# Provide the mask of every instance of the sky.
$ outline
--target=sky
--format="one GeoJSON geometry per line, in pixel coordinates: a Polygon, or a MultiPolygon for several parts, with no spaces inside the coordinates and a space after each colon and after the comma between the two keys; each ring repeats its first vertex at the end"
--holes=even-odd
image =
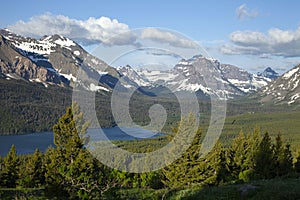
{"type": "Polygon", "coordinates": [[[138,1],[131,0],[123,1],[110,0],[106,1],[97,0],[77,1],[66,0],[62,1],[54,0],[28,0],[24,1],[14,0],[1,2],[0,23],[0,28],[7,28],[12,31],[19,34],[38,38],[44,35],[61,34],[74,40],[85,47],[89,51],[99,44],[108,46],[133,45],[137,46],[140,37],[145,40],[155,40],[160,43],[187,49],[193,46],[188,40],[195,42],[205,49],[208,55],[217,59],[222,63],[232,64],[253,72],[263,71],[267,67],[271,67],[281,74],[300,63],[300,17],[299,13],[300,1],[294,0],[263,0],[251,0],[247,1],[231,0],[212,0],[206,1],[202,0],[170,1],[166,0],[138,1]],[[130,32],[137,29],[144,29],[138,37],[130,32]],[[119,34],[119,38],[111,37],[119,34]],[[168,35],[167,30],[171,31],[168,35]]]}

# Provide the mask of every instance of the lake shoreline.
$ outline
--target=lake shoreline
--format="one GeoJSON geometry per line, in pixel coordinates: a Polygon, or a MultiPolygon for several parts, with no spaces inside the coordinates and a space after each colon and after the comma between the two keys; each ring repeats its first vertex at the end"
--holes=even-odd
{"type": "MultiPolygon", "coordinates": [[[[12,144],[16,145],[17,153],[20,154],[32,154],[37,147],[41,152],[45,152],[50,146],[55,147],[53,142],[54,136],[52,131],[47,132],[32,133],[13,135],[0,135],[0,156],[6,156],[12,144]]],[[[130,128],[124,127],[129,134],[128,134],[122,130],[122,127],[115,126],[110,128],[103,128],[99,129],[95,128],[88,129],[86,134],[89,138],[91,142],[95,141],[104,140],[111,140],[115,141],[120,140],[138,140],[151,138],[155,137],[164,136],[165,134],[151,132],[151,131],[139,128],[130,128]],[[138,136],[133,138],[133,135],[138,136]]]]}

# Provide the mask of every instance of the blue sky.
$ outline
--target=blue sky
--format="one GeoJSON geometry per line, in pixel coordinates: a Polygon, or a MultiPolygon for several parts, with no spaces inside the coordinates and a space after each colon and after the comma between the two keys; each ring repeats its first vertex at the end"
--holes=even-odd
{"type": "Polygon", "coordinates": [[[0,14],[0,28],[7,27],[13,31],[24,35],[36,37],[57,32],[86,45],[104,43],[111,33],[117,33],[122,30],[131,30],[136,28],[157,27],[174,30],[196,41],[204,47],[210,55],[218,59],[223,63],[230,63],[241,67],[253,72],[260,71],[269,66],[281,73],[291,68],[300,61],[300,19],[299,10],[300,4],[298,0],[275,1],[267,0],[263,1],[255,0],[246,1],[232,0],[219,1],[215,0],[205,1],[160,1],[156,0],[150,1],[101,1],[97,0],[83,1],[29,0],[25,1],[11,0],[2,2],[2,10],[0,14]],[[93,23],[99,23],[104,26],[97,31],[93,23]],[[89,27],[86,31],[78,28],[78,24],[83,27],[89,27]],[[88,20],[91,16],[95,20],[88,20]],[[96,20],[107,16],[100,21],[96,20]]]}

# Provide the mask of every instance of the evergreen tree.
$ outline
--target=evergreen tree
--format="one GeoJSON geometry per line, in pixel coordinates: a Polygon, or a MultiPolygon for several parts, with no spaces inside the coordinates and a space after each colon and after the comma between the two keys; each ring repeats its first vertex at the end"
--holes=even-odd
{"type": "Polygon", "coordinates": [[[253,171],[255,167],[256,163],[256,157],[259,150],[259,145],[261,142],[260,130],[259,128],[255,128],[253,132],[247,138],[247,148],[246,153],[247,151],[246,158],[247,158],[245,163],[248,169],[248,170],[253,171]]]}
{"type": "Polygon", "coordinates": [[[19,159],[17,155],[16,149],[14,145],[12,145],[7,155],[4,159],[4,164],[3,169],[4,167],[2,181],[4,186],[10,188],[15,188],[18,179],[19,165],[19,159]]]}
{"type": "Polygon", "coordinates": [[[3,180],[4,174],[4,161],[2,157],[0,155],[0,187],[3,187],[4,185],[4,178],[3,180]]]}
{"type": "Polygon", "coordinates": [[[67,193],[68,198],[77,198],[79,197],[84,199],[91,198],[93,194],[98,193],[100,196],[108,187],[108,178],[105,177],[105,167],[97,160],[84,148],[85,138],[85,133],[89,123],[84,122],[82,113],[79,112],[79,108],[76,104],[71,107],[67,108],[66,113],[60,118],[58,123],[53,127],[54,135],[54,142],[56,146],[56,149],[52,149],[47,152],[48,160],[46,164],[46,169],[45,178],[46,178],[48,194],[54,192],[58,195],[66,195],[67,193]]]}
{"type": "Polygon", "coordinates": [[[205,163],[207,164],[207,167],[205,172],[206,176],[206,180],[203,182],[210,185],[216,185],[227,182],[230,178],[230,172],[228,167],[228,163],[226,158],[226,154],[225,150],[220,143],[217,143],[215,147],[213,149],[207,156],[205,163]]]}
{"type": "Polygon", "coordinates": [[[258,146],[259,146],[256,156],[256,158],[254,168],[255,173],[261,178],[266,179],[272,178],[274,173],[273,170],[275,165],[274,162],[274,157],[272,147],[271,139],[267,131],[264,135],[264,136],[258,146]]]}
{"type": "Polygon", "coordinates": [[[276,176],[280,176],[281,172],[280,173],[281,167],[281,161],[280,161],[283,156],[282,153],[283,155],[283,150],[284,150],[283,146],[283,142],[280,134],[278,134],[275,139],[275,144],[273,145],[274,157],[275,164],[274,168],[276,175],[276,176]]]}
{"type": "Polygon", "coordinates": [[[238,179],[239,174],[244,171],[248,169],[247,162],[246,164],[247,156],[248,144],[246,139],[244,133],[241,131],[238,136],[234,139],[232,144],[229,148],[227,152],[228,164],[228,168],[229,166],[230,173],[233,179],[238,179]]]}
{"type": "Polygon", "coordinates": [[[293,171],[293,160],[292,153],[290,149],[290,145],[288,144],[287,143],[283,149],[283,152],[281,157],[279,159],[279,176],[287,175],[293,171]]]}
{"type": "MultiPolygon", "coordinates": [[[[201,133],[200,129],[198,129],[194,138],[190,146],[181,157],[165,168],[162,171],[165,178],[162,183],[171,188],[181,187],[196,184],[206,179],[203,175],[204,165],[201,165],[201,159],[199,159],[201,133]]],[[[187,118],[182,119],[178,126],[178,130],[176,134],[187,135],[185,134],[190,134],[191,129],[194,125],[196,120],[194,116],[190,116],[187,118]]],[[[185,142],[184,140],[179,138],[179,140],[173,142],[178,143],[176,146],[179,147],[185,142]]]]}
{"type": "Polygon", "coordinates": [[[34,153],[27,158],[25,164],[24,162],[24,167],[20,172],[18,183],[20,186],[28,188],[38,187],[44,184],[44,168],[42,158],[43,155],[42,154],[37,148],[34,153]]]}
{"type": "Polygon", "coordinates": [[[298,173],[300,173],[300,148],[299,148],[296,156],[296,160],[294,166],[294,170],[298,173]]]}
{"type": "Polygon", "coordinates": [[[292,170],[293,165],[293,161],[292,154],[290,149],[290,145],[288,144],[284,146],[280,134],[278,134],[275,141],[274,148],[273,146],[274,152],[275,168],[276,176],[282,176],[287,174],[291,172],[292,170]]]}

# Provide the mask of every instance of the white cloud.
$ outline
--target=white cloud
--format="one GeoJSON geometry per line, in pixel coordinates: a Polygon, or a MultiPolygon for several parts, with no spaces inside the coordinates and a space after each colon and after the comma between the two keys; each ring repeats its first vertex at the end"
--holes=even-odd
{"type": "Polygon", "coordinates": [[[186,48],[197,48],[197,43],[191,40],[185,38],[172,32],[162,30],[155,28],[148,28],[142,29],[142,31],[130,29],[128,25],[120,22],[118,20],[105,17],[96,18],[92,17],[86,20],[73,19],[63,15],[54,15],[50,13],[47,13],[42,15],[32,17],[27,21],[20,20],[14,24],[7,27],[10,30],[20,35],[38,38],[47,35],[59,34],[69,38],[85,45],[88,45],[102,43],[106,45],[132,45],[139,46],[143,45],[138,40],[149,39],[161,43],[168,44],[175,47],[186,48]]]}
{"type": "Polygon", "coordinates": [[[249,10],[246,5],[247,4],[243,4],[239,6],[236,10],[236,12],[238,19],[252,18],[256,18],[258,16],[258,12],[254,10],[249,10]]]}
{"type": "Polygon", "coordinates": [[[163,31],[156,28],[147,28],[143,30],[141,34],[141,39],[148,39],[153,40],[157,42],[167,43],[168,44],[175,47],[188,48],[196,48],[198,47],[197,43],[191,40],[183,38],[184,37],[179,37],[176,35],[172,33],[167,31],[163,31]]]}
{"type": "Polygon", "coordinates": [[[82,20],[72,19],[66,16],[60,15],[54,15],[47,13],[39,16],[32,17],[29,21],[25,22],[21,20],[7,28],[12,31],[19,34],[32,37],[41,37],[47,35],[60,34],[77,41],[89,44],[97,43],[101,42],[107,44],[133,44],[136,38],[130,31],[128,25],[119,22],[115,19],[111,19],[106,17],[94,18],[92,17],[86,20],[82,20]]]}
{"type": "Polygon", "coordinates": [[[271,29],[265,34],[260,32],[248,31],[241,31],[235,32],[230,35],[230,43],[221,46],[220,51],[224,54],[242,54],[251,55],[268,56],[268,55],[272,56],[295,57],[300,57],[300,27],[294,31],[283,30],[276,28],[271,29]]]}

